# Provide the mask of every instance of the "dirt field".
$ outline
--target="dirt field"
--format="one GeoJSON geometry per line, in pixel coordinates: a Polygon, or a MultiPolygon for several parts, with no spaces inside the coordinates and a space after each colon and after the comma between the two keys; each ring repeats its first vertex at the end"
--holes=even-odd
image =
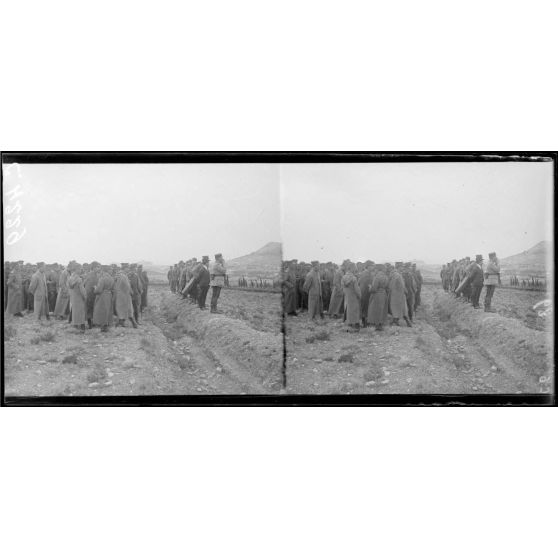
{"type": "Polygon", "coordinates": [[[96,328],[81,334],[65,321],[35,322],[30,314],[22,318],[7,318],[5,324],[5,396],[66,396],[133,395],[278,393],[281,388],[282,354],[280,295],[227,290],[222,292],[220,302],[221,316],[204,312],[172,295],[165,285],[150,287],[149,304],[139,328],[111,328],[107,334],[96,328]]]}
{"type": "MultiPolygon", "coordinates": [[[[149,309],[144,313],[141,328],[112,328],[104,335],[96,328],[80,333],[65,322],[55,321],[39,324],[30,316],[6,319],[5,330],[5,396],[58,396],[212,394],[280,394],[283,365],[283,339],[281,333],[280,294],[224,289],[220,301],[221,316],[204,312],[170,292],[165,284],[150,288],[149,309]]],[[[356,334],[348,332],[341,322],[327,319],[320,325],[311,324],[305,314],[287,318],[287,394],[432,393],[548,393],[553,384],[552,345],[552,325],[531,310],[533,304],[545,297],[543,293],[498,289],[492,303],[499,314],[486,314],[456,300],[436,285],[424,285],[423,302],[413,328],[392,326],[380,333],[368,328],[356,334]]]]}
{"type": "Polygon", "coordinates": [[[536,301],[545,298],[543,293],[529,293],[498,289],[492,303],[498,314],[487,314],[455,300],[437,285],[424,285],[423,302],[412,328],[392,326],[380,333],[369,328],[351,334],[340,320],[325,319],[323,324],[312,324],[305,314],[287,318],[288,393],[323,394],[383,394],[394,393],[413,394],[548,393],[553,383],[551,325],[540,318],[533,319],[529,310],[536,301]]]}

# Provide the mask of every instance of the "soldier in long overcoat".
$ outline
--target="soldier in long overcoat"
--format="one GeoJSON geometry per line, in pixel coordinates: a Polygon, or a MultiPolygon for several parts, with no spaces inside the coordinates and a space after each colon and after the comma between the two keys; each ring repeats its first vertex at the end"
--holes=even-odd
{"type": "Polygon", "coordinates": [[[44,315],[49,320],[48,299],[48,293],[45,272],[45,264],[41,262],[37,264],[38,269],[33,275],[29,287],[29,292],[33,295],[34,301],[34,316],[39,322],[44,315]]]}
{"type": "Polygon", "coordinates": [[[47,287],[48,299],[48,304],[49,312],[54,312],[56,304],[57,297],[58,281],[59,274],[57,270],[57,263],[50,267],[50,268],[46,274],[47,287]]]}
{"type": "Polygon", "coordinates": [[[405,292],[407,308],[408,316],[410,321],[412,322],[413,318],[415,302],[415,298],[416,284],[413,275],[411,271],[411,263],[407,262],[403,268],[402,275],[405,285],[405,292]]]}
{"type": "Polygon", "coordinates": [[[143,270],[143,266],[140,264],[138,267],[138,273],[142,284],[141,303],[140,309],[143,313],[143,309],[147,308],[148,302],[148,294],[149,278],[147,272],[143,270]]]}
{"type": "Polygon", "coordinates": [[[342,279],[342,283],[344,295],[344,315],[346,323],[353,328],[357,330],[360,329],[361,317],[361,311],[360,307],[361,293],[356,275],[356,266],[350,262],[346,267],[346,272],[342,279]]]}
{"type": "Polygon", "coordinates": [[[322,296],[322,292],[321,279],[319,269],[319,262],[314,261],[311,262],[312,268],[306,276],[303,289],[308,295],[308,312],[310,320],[315,320],[318,316],[323,317],[322,296]]]}
{"type": "Polygon", "coordinates": [[[367,320],[368,324],[375,326],[375,330],[382,330],[384,325],[387,321],[388,311],[388,289],[389,279],[385,272],[385,266],[379,265],[376,270],[370,290],[370,297],[367,320]]]}
{"type": "Polygon", "coordinates": [[[143,283],[140,276],[140,273],[136,264],[132,264],[132,265],[128,274],[128,278],[130,283],[131,289],[132,304],[133,310],[134,318],[139,324],[139,316],[141,312],[141,302],[143,291],[143,283]]]}
{"type": "Polygon", "coordinates": [[[118,320],[117,326],[124,326],[127,319],[130,320],[134,328],[137,328],[137,324],[134,318],[130,283],[125,271],[125,266],[117,272],[114,289],[114,311],[118,320]]]}
{"type": "Polygon", "coordinates": [[[366,261],[362,270],[358,278],[359,287],[361,291],[361,312],[362,326],[366,327],[367,318],[370,295],[370,285],[372,281],[372,269],[373,263],[370,260],[366,261]]]}
{"type": "Polygon", "coordinates": [[[100,264],[97,262],[92,262],[91,269],[87,274],[84,281],[84,285],[86,293],[86,317],[89,329],[91,329],[93,324],[93,317],[96,297],[95,288],[99,280],[100,272],[100,264]]]}
{"type": "Polygon", "coordinates": [[[333,276],[333,288],[330,301],[329,310],[328,312],[330,316],[334,318],[338,318],[343,312],[344,305],[343,286],[342,287],[343,270],[336,266],[333,276]]]}
{"type": "Polygon", "coordinates": [[[86,290],[83,284],[83,281],[79,274],[81,270],[79,266],[75,265],[72,270],[72,273],[68,281],[68,285],[70,296],[70,303],[72,319],[72,325],[79,328],[83,331],[85,330],[86,314],[86,290]]]}
{"type": "Polygon", "coordinates": [[[69,295],[68,282],[69,276],[68,267],[61,272],[59,276],[58,289],[58,294],[54,312],[56,318],[63,319],[66,317],[69,311],[69,295]]]}
{"type": "Polygon", "coordinates": [[[112,323],[113,312],[112,299],[113,301],[114,280],[110,273],[110,266],[101,266],[101,270],[98,282],[94,289],[96,295],[93,316],[93,324],[101,326],[101,332],[106,332],[108,328],[112,323]]]}
{"type": "Polygon", "coordinates": [[[389,289],[388,302],[389,308],[388,312],[391,314],[394,324],[399,325],[399,319],[404,318],[410,328],[411,326],[408,316],[406,298],[406,290],[404,281],[400,272],[402,265],[399,261],[395,269],[391,274],[389,278],[388,289],[389,289]]]}
{"type": "Polygon", "coordinates": [[[284,267],[282,282],[283,308],[285,315],[290,315],[297,316],[296,307],[296,294],[295,290],[296,286],[296,273],[292,262],[285,262],[284,267]]]}
{"type": "Polygon", "coordinates": [[[24,308],[23,303],[23,293],[22,276],[20,272],[20,268],[17,263],[16,266],[10,273],[7,279],[7,299],[6,314],[21,317],[24,308]]]}
{"type": "Polygon", "coordinates": [[[332,287],[333,278],[332,263],[328,262],[327,264],[320,266],[321,268],[320,273],[321,277],[322,293],[322,306],[324,309],[328,309],[330,304],[332,287]]]}

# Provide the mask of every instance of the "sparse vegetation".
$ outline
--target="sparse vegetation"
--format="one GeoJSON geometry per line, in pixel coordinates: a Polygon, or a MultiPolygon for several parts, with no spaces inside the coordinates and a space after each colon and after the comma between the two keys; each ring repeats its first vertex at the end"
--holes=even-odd
{"type": "Polygon", "coordinates": [[[185,369],[189,368],[189,358],[185,357],[179,356],[177,360],[177,363],[181,370],[185,370],[185,369]]]}
{"type": "Polygon", "coordinates": [[[344,354],[339,357],[338,362],[348,362],[352,363],[354,360],[354,355],[350,353],[346,353],[348,354],[344,354]]]}
{"type": "Polygon", "coordinates": [[[93,370],[89,371],[86,376],[87,381],[88,383],[99,382],[103,381],[107,378],[107,374],[105,370],[102,366],[98,366],[93,370]]]}
{"type": "Polygon", "coordinates": [[[7,341],[15,337],[17,333],[17,331],[15,327],[9,324],[5,324],[3,333],[4,335],[4,341],[7,341]]]}
{"type": "Polygon", "coordinates": [[[140,342],[140,347],[145,351],[150,354],[153,354],[157,352],[157,348],[153,341],[149,339],[150,338],[143,336],[145,337],[141,337],[140,342]]]}
{"type": "Polygon", "coordinates": [[[182,326],[175,322],[169,327],[165,327],[163,330],[164,335],[171,340],[177,340],[185,335],[184,330],[182,326]]]}
{"type": "Polygon", "coordinates": [[[76,364],[78,363],[77,356],[74,354],[66,356],[65,356],[62,361],[63,364],[76,364]]]}
{"type": "Polygon", "coordinates": [[[38,335],[35,336],[30,339],[30,343],[35,345],[40,343],[43,342],[52,342],[56,339],[56,335],[54,331],[46,331],[45,333],[38,335]]]}
{"type": "Polygon", "coordinates": [[[328,332],[324,329],[314,335],[316,336],[314,336],[316,340],[324,341],[330,339],[330,336],[328,332]]]}

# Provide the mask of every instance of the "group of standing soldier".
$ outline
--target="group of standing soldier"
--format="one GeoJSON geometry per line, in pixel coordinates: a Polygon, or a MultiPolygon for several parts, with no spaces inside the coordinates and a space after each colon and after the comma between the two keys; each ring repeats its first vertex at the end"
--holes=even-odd
{"type": "Polygon", "coordinates": [[[307,310],[310,318],[315,321],[327,314],[333,319],[342,318],[352,331],[357,331],[362,327],[374,326],[376,330],[382,330],[391,315],[393,325],[399,325],[400,319],[404,319],[408,326],[412,326],[414,315],[420,303],[420,295],[423,281],[422,276],[415,264],[398,262],[393,267],[390,263],[381,265],[370,261],[354,263],[346,259],[340,266],[331,262],[322,264],[315,260],[309,264],[295,260],[283,262],[283,307],[285,315],[297,316],[298,312],[307,310]]]}
{"type": "Polygon", "coordinates": [[[209,287],[213,288],[210,304],[210,313],[223,313],[217,309],[218,302],[222,288],[228,285],[228,278],[225,263],[222,254],[218,253],[211,265],[208,256],[203,256],[200,263],[196,257],[186,261],[181,261],[170,267],[167,275],[171,292],[181,295],[183,299],[188,298],[191,304],[197,304],[200,309],[206,310],[206,300],[209,287]]]}
{"type": "Polygon", "coordinates": [[[486,286],[486,292],[484,302],[484,312],[495,312],[491,306],[496,285],[501,285],[500,270],[500,264],[495,252],[491,252],[489,256],[489,262],[484,270],[482,255],[476,255],[475,261],[471,261],[469,256],[458,261],[454,260],[444,265],[440,273],[443,288],[446,292],[450,292],[462,301],[471,303],[475,309],[480,309],[480,298],[483,287],[486,286]]]}
{"type": "Polygon", "coordinates": [[[33,313],[35,318],[39,321],[43,318],[50,320],[51,315],[60,320],[68,319],[69,323],[82,331],[87,327],[99,326],[104,333],[116,318],[116,326],[124,326],[128,319],[134,328],[138,327],[140,315],[147,306],[147,298],[149,279],[142,265],[122,263],[120,267],[116,265],[102,265],[97,262],[81,264],[73,260],[65,267],[57,263],[48,265],[41,261],[35,266],[21,262],[5,262],[4,273],[5,312],[9,315],[23,318],[23,312],[33,313]]]}

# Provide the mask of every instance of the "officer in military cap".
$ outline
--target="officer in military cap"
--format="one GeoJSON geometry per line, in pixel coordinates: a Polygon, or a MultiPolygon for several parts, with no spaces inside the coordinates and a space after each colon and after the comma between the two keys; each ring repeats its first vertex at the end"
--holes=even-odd
{"type": "Polygon", "coordinates": [[[215,260],[210,267],[210,285],[212,288],[211,309],[211,313],[223,313],[217,309],[217,305],[221,290],[224,285],[224,279],[226,272],[225,262],[221,253],[217,253],[215,256],[215,260]]]}
{"type": "Polygon", "coordinates": [[[496,286],[501,285],[500,270],[500,264],[495,252],[491,252],[489,255],[489,261],[485,273],[485,277],[486,293],[484,303],[484,308],[485,312],[496,312],[491,307],[491,303],[496,286]]]}
{"type": "Polygon", "coordinates": [[[470,264],[467,271],[471,288],[471,301],[474,308],[479,309],[480,308],[479,301],[480,295],[484,284],[483,277],[483,267],[482,269],[483,259],[482,255],[476,255],[475,261],[470,264]]]}

